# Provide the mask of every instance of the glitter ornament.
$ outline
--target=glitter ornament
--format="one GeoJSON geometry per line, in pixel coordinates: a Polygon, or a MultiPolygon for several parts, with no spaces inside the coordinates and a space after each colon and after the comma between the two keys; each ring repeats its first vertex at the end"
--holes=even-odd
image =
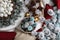
{"type": "Polygon", "coordinates": [[[31,15],[27,12],[25,15],[25,17],[29,17],[31,15]]]}
{"type": "Polygon", "coordinates": [[[40,20],[39,19],[38,17],[35,17],[35,20],[36,22],[40,20]]]}

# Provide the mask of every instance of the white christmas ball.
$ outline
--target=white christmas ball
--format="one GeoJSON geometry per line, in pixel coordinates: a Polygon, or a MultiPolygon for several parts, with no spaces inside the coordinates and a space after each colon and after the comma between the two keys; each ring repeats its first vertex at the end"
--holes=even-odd
{"type": "Polygon", "coordinates": [[[6,17],[9,15],[5,14],[3,15],[6,17]]]}
{"type": "Polygon", "coordinates": [[[0,17],[3,17],[3,13],[0,13],[0,17]]]}
{"type": "Polygon", "coordinates": [[[14,9],[11,7],[6,8],[9,10],[7,11],[12,11],[14,9]]]}
{"type": "Polygon", "coordinates": [[[8,12],[8,15],[11,15],[11,12],[8,12]]]}
{"type": "Polygon", "coordinates": [[[4,8],[2,7],[0,7],[0,12],[4,12],[4,8]]]}
{"type": "Polygon", "coordinates": [[[9,5],[12,6],[13,6],[13,4],[9,5]]]}

